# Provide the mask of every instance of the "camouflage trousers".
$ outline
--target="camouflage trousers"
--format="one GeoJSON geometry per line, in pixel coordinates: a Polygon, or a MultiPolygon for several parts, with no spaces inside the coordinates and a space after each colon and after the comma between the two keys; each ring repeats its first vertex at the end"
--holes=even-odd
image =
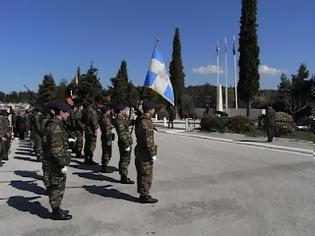
{"type": "Polygon", "coordinates": [[[93,157],[93,154],[95,150],[96,146],[97,137],[93,131],[89,130],[86,129],[85,134],[85,139],[84,152],[85,158],[90,159],[94,158],[93,157]]]}
{"type": "Polygon", "coordinates": [[[48,197],[49,195],[49,202],[51,206],[52,209],[60,207],[65,191],[66,181],[66,174],[61,173],[59,168],[50,166],[48,162],[44,160],[43,161],[43,167],[42,165],[43,171],[43,175],[44,185],[46,186],[48,197]]]}
{"type": "Polygon", "coordinates": [[[112,154],[112,145],[107,145],[108,141],[106,138],[101,138],[102,148],[102,165],[104,166],[108,166],[108,164],[111,158],[112,154]]]}
{"type": "Polygon", "coordinates": [[[82,153],[83,145],[83,134],[82,132],[78,132],[76,133],[77,137],[77,140],[75,146],[75,152],[76,154],[80,154],[82,153]]]}
{"type": "Polygon", "coordinates": [[[42,140],[40,136],[41,135],[36,134],[35,133],[33,137],[34,145],[34,151],[36,155],[37,159],[38,160],[42,160],[43,151],[42,148],[42,140]]]}
{"type": "Polygon", "coordinates": [[[139,156],[136,156],[135,162],[137,173],[137,192],[142,196],[147,196],[150,194],[150,190],[152,185],[153,177],[153,161],[143,161],[141,157],[139,159],[139,156]]]}
{"type": "Polygon", "coordinates": [[[128,176],[128,168],[130,163],[131,157],[131,149],[129,152],[125,151],[124,147],[122,145],[118,145],[119,147],[120,158],[119,163],[119,171],[120,175],[123,175],[128,176]]]}

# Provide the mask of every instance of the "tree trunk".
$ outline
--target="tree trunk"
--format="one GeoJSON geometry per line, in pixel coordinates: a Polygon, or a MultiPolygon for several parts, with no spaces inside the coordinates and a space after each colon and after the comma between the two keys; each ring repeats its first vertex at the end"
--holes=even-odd
{"type": "Polygon", "coordinates": [[[251,105],[251,101],[249,100],[247,104],[247,117],[251,116],[250,115],[251,105]]]}

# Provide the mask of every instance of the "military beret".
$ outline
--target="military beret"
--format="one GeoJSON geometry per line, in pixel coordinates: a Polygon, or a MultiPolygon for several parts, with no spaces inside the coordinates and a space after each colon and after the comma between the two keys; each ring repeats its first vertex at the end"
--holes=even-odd
{"type": "Polygon", "coordinates": [[[116,104],[114,107],[114,111],[117,113],[126,108],[127,106],[123,104],[116,104]]]}
{"type": "Polygon", "coordinates": [[[154,108],[155,108],[155,103],[152,101],[145,101],[143,104],[143,110],[145,111],[150,110],[154,108]]]}
{"type": "Polygon", "coordinates": [[[60,100],[56,100],[49,102],[47,105],[48,108],[51,109],[57,109],[64,112],[70,112],[71,110],[71,105],[67,104],[64,102],[60,100]]]}

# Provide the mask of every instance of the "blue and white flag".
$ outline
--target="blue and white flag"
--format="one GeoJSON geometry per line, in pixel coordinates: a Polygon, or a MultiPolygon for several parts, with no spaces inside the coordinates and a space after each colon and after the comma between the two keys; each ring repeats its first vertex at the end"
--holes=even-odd
{"type": "Polygon", "coordinates": [[[149,69],[147,73],[144,85],[150,88],[159,94],[174,106],[174,95],[172,85],[166,70],[164,62],[162,58],[162,56],[157,47],[155,47],[152,56],[152,58],[149,65],[149,69]]]}

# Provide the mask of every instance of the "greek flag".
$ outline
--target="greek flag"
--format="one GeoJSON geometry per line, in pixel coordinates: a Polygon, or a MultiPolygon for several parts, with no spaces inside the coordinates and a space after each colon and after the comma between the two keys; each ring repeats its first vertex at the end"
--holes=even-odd
{"type": "Polygon", "coordinates": [[[149,65],[149,69],[147,73],[144,85],[150,88],[159,94],[174,106],[174,95],[172,85],[168,75],[166,71],[165,65],[163,61],[162,56],[157,47],[155,47],[152,56],[152,58],[149,65]]]}

